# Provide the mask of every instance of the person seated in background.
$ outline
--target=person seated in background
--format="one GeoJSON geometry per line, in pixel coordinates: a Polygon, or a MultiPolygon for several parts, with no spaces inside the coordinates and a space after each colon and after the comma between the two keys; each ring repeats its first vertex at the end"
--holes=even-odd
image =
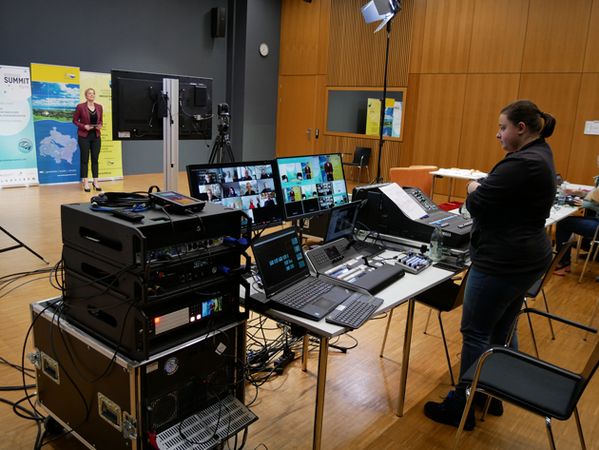
{"type": "MultiPolygon", "coordinates": [[[[592,238],[599,224],[599,175],[594,177],[595,184],[595,188],[587,194],[583,199],[579,198],[574,200],[575,205],[581,207],[585,208],[585,216],[570,216],[558,222],[556,230],[556,242],[557,252],[570,239],[572,234],[577,234],[585,238],[592,238]]],[[[568,251],[558,263],[554,274],[558,276],[564,276],[571,271],[571,251],[568,251]]],[[[581,192],[574,191],[565,193],[569,195],[580,196],[585,194],[581,192]]],[[[597,165],[599,169],[599,155],[597,155],[597,165]]]]}

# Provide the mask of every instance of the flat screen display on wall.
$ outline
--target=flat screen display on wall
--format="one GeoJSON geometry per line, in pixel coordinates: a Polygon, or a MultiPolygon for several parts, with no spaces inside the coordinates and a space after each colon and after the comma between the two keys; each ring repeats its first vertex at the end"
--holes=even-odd
{"type": "Polygon", "coordinates": [[[113,140],[163,140],[163,118],[170,114],[163,88],[163,78],[179,79],[179,139],[186,139],[210,140],[212,136],[212,79],[207,78],[175,75],[113,70],[111,76],[113,127],[113,140]]]}

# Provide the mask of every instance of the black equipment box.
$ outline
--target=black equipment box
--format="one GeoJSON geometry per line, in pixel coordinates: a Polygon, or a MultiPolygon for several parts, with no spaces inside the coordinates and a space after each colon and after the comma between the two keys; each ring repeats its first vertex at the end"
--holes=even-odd
{"type": "Polygon", "coordinates": [[[414,199],[422,208],[427,215],[419,219],[413,220],[406,216],[397,205],[379,189],[387,184],[377,184],[379,185],[361,186],[354,188],[351,201],[367,200],[366,206],[360,209],[357,225],[361,229],[365,227],[369,231],[398,236],[422,242],[429,242],[432,233],[436,226],[441,227],[444,239],[444,245],[448,247],[460,247],[469,242],[472,225],[472,220],[457,214],[453,214],[442,210],[418,188],[404,187],[404,191],[414,199]]]}
{"type": "MultiPolygon", "coordinates": [[[[218,247],[241,237],[241,224],[245,214],[241,211],[208,203],[201,212],[190,214],[168,214],[162,210],[156,208],[141,212],[143,219],[138,222],[131,222],[104,211],[93,211],[88,203],[61,205],[62,238],[64,244],[87,253],[92,256],[101,258],[123,268],[144,268],[151,263],[197,256],[215,251],[218,247]]],[[[247,248],[251,234],[251,224],[249,222],[244,234],[248,239],[247,248]]]]}
{"type": "Polygon", "coordinates": [[[174,347],[141,362],[133,361],[98,341],[61,317],[61,298],[31,304],[35,350],[30,358],[36,366],[38,401],[53,418],[90,449],[124,449],[187,448],[191,441],[204,441],[186,424],[191,421],[197,430],[198,422],[214,424],[207,428],[207,436],[212,436],[214,445],[200,448],[212,448],[247,427],[258,418],[243,405],[244,395],[243,369],[241,365],[245,351],[245,321],[232,323],[174,347]],[[218,417],[204,422],[202,416],[211,412],[218,417]]]}
{"type": "Polygon", "coordinates": [[[91,283],[105,286],[107,290],[126,296],[137,305],[150,305],[169,300],[175,296],[191,290],[197,290],[209,285],[222,283],[239,272],[245,273],[250,264],[249,258],[240,266],[241,261],[239,248],[221,243],[203,252],[194,252],[186,256],[163,258],[153,261],[143,267],[126,270],[112,263],[65,244],[62,255],[66,280],[65,287],[67,301],[71,297],[79,297],[77,278],[69,275],[75,273],[85,280],[86,285],[91,283]]]}
{"type": "MultiPolygon", "coordinates": [[[[242,279],[240,275],[218,284],[211,284],[202,288],[194,289],[169,300],[143,307],[138,306],[128,297],[113,291],[98,283],[94,283],[71,270],[66,275],[65,283],[71,286],[68,290],[76,294],[64,298],[63,315],[93,336],[118,349],[120,353],[136,360],[143,360],[174,345],[181,343],[231,322],[239,321],[247,317],[247,312],[240,312],[240,283],[242,279]]],[[[246,296],[249,291],[246,284],[246,296]]]]}

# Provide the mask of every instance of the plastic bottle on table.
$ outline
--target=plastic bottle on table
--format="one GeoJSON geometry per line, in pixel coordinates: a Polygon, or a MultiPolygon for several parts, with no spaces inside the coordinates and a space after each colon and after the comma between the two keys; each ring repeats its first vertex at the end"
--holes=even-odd
{"type": "Polygon", "coordinates": [[[441,227],[436,226],[431,235],[429,251],[429,256],[433,262],[440,262],[443,258],[443,235],[441,227]]]}

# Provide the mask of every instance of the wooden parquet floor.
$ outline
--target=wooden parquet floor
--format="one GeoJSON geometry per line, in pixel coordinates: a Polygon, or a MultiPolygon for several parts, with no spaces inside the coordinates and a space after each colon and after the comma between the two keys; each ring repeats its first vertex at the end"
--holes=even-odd
{"type": "MultiPolygon", "coordinates": [[[[418,304],[416,312],[404,418],[394,415],[397,401],[406,310],[406,306],[399,307],[394,315],[384,357],[378,357],[386,320],[372,320],[360,329],[340,338],[340,344],[350,346],[356,339],[358,346],[345,353],[330,350],[325,405],[323,449],[443,449],[452,447],[455,429],[434,423],[424,417],[422,410],[425,401],[441,399],[450,387],[437,321],[431,320],[428,334],[423,334],[428,309],[418,304]]],[[[260,418],[251,427],[246,449],[310,449],[312,439],[317,353],[313,350],[309,356],[308,372],[303,373],[299,359],[288,366],[284,374],[261,387],[252,409],[260,418]]],[[[60,203],[89,201],[90,194],[83,192],[78,184],[8,189],[0,189],[1,225],[54,264],[61,258],[60,203]]],[[[489,417],[462,438],[461,449],[545,449],[547,445],[543,419],[507,404],[503,417],[489,417]]],[[[25,335],[30,323],[29,303],[59,294],[51,286],[46,275],[28,278],[0,291],[0,316],[5,319],[0,336],[0,356],[11,362],[20,363],[25,335]]],[[[599,284],[593,280],[599,272],[599,264],[594,265],[592,273],[579,285],[576,278],[583,264],[578,264],[567,277],[551,279],[546,290],[552,311],[576,321],[587,323],[594,306],[599,299],[599,284]]],[[[556,340],[551,340],[546,320],[534,320],[542,357],[576,371],[580,370],[595,342],[595,336],[583,341],[583,333],[555,324],[556,340]]],[[[36,424],[16,416],[7,404],[0,404],[0,449],[32,449],[36,433],[36,424]]],[[[579,407],[588,448],[599,449],[599,375],[591,382],[580,403],[579,407]]],[[[43,268],[44,264],[23,248],[0,253],[0,276],[43,268]]],[[[162,184],[161,174],[129,176],[124,180],[103,183],[104,190],[121,191],[145,190],[152,184],[162,184]]],[[[459,323],[461,310],[443,315],[454,371],[458,371],[460,344],[459,323]]],[[[575,422],[570,421],[554,423],[558,449],[579,448],[575,422]]],[[[0,385],[21,385],[20,373],[4,364],[0,364],[0,385]]],[[[68,437],[49,444],[45,448],[64,449],[84,449],[74,438],[68,437]]],[[[530,332],[522,325],[519,334],[522,351],[531,351],[530,332]]],[[[1,392],[0,397],[14,401],[23,397],[23,392],[1,392]]],[[[178,190],[186,194],[186,180],[181,173],[178,190]]],[[[12,244],[11,240],[0,234],[0,249],[12,244]]],[[[254,397],[254,387],[248,387],[247,398],[254,397]]],[[[30,339],[25,346],[27,352],[33,347],[30,339]]]]}

